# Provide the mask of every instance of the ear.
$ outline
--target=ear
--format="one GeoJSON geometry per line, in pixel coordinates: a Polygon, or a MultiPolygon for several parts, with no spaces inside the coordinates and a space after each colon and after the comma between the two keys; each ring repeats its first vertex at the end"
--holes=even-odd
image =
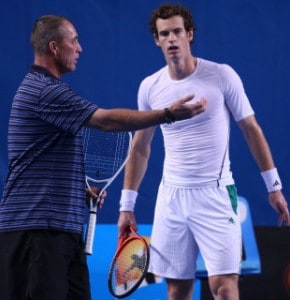
{"type": "Polygon", "coordinates": [[[50,41],[49,44],[49,49],[51,53],[55,56],[57,55],[58,51],[58,47],[55,41],[50,41]]]}
{"type": "Polygon", "coordinates": [[[154,39],[155,43],[159,48],[160,46],[160,45],[158,37],[156,34],[153,34],[154,39]]]}
{"type": "Polygon", "coordinates": [[[188,31],[188,38],[189,42],[192,42],[194,37],[193,32],[193,30],[189,30],[191,31],[188,31]]]}

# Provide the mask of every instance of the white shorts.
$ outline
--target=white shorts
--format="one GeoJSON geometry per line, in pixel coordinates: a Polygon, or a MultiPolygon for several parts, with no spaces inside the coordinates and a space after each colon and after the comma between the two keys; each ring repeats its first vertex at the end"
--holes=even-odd
{"type": "Polygon", "coordinates": [[[237,195],[235,186],[198,188],[175,187],[161,183],[159,188],[155,211],[151,240],[151,254],[149,271],[162,277],[181,279],[191,279],[195,277],[197,255],[200,252],[204,260],[209,276],[225,274],[238,274],[240,270],[242,252],[241,225],[237,210],[237,195]]]}

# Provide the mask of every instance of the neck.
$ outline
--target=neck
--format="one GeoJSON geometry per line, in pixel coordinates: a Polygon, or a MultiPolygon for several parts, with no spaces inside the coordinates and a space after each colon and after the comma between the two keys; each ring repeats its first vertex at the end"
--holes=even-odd
{"type": "Polygon", "coordinates": [[[56,65],[53,60],[49,57],[45,56],[41,56],[37,55],[36,57],[35,55],[34,64],[45,68],[56,77],[59,79],[60,78],[62,74],[59,71],[56,65]]]}
{"type": "Polygon", "coordinates": [[[185,78],[192,74],[195,70],[196,69],[197,61],[196,57],[192,56],[188,57],[190,58],[180,61],[182,60],[172,60],[169,64],[168,62],[170,77],[175,80],[180,80],[185,78]]]}

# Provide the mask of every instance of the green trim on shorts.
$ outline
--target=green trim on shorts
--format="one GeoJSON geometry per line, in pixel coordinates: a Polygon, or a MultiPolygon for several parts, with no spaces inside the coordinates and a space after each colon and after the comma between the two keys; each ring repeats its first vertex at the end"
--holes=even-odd
{"type": "Polygon", "coordinates": [[[237,189],[235,185],[230,185],[226,186],[230,199],[233,210],[237,215],[238,200],[237,193],[237,189]]]}

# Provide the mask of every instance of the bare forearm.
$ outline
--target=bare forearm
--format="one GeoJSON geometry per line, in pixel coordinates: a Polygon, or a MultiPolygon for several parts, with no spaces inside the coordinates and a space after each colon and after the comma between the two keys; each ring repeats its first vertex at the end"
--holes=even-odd
{"type": "Polygon", "coordinates": [[[88,122],[88,126],[94,127],[100,129],[104,131],[133,131],[152,126],[160,124],[165,122],[165,115],[164,110],[146,111],[138,111],[127,109],[112,109],[108,110],[99,108],[101,109],[96,110],[95,112],[88,122]]]}
{"type": "Polygon", "coordinates": [[[148,163],[148,153],[145,157],[143,153],[137,152],[132,152],[132,154],[126,166],[125,173],[124,183],[123,188],[126,189],[138,191],[140,185],[147,169],[148,163]]]}
{"type": "Polygon", "coordinates": [[[203,98],[199,101],[192,103],[187,103],[193,98],[193,94],[172,103],[170,107],[159,110],[143,111],[139,111],[121,108],[119,109],[104,109],[100,108],[96,110],[86,123],[86,126],[94,127],[106,131],[133,131],[150,127],[164,123],[170,123],[175,121],[187,119],[204,112],[207,106],[207,101],[203,98]]]}
{"type": "Polygon", "coordinates": [[[248,142],[251,152],[257,163],[261,171],[269,170],[270,169],[274,168],[274,164],[271,152],[268,144],[262,132],[259,132],[261,133],[255,135],[248,138],[248,142]]]}
{"type": "Polygon", "coordinates": [[[248,145],[251,152],[260,170],[263,171],[271,169],[275,167],[270,148],[268,143],[261,128],[260,127],[256,122],[252,122],[249,126],[243,126],[241,123],[240,126],[241,128],[248,145]]]}

